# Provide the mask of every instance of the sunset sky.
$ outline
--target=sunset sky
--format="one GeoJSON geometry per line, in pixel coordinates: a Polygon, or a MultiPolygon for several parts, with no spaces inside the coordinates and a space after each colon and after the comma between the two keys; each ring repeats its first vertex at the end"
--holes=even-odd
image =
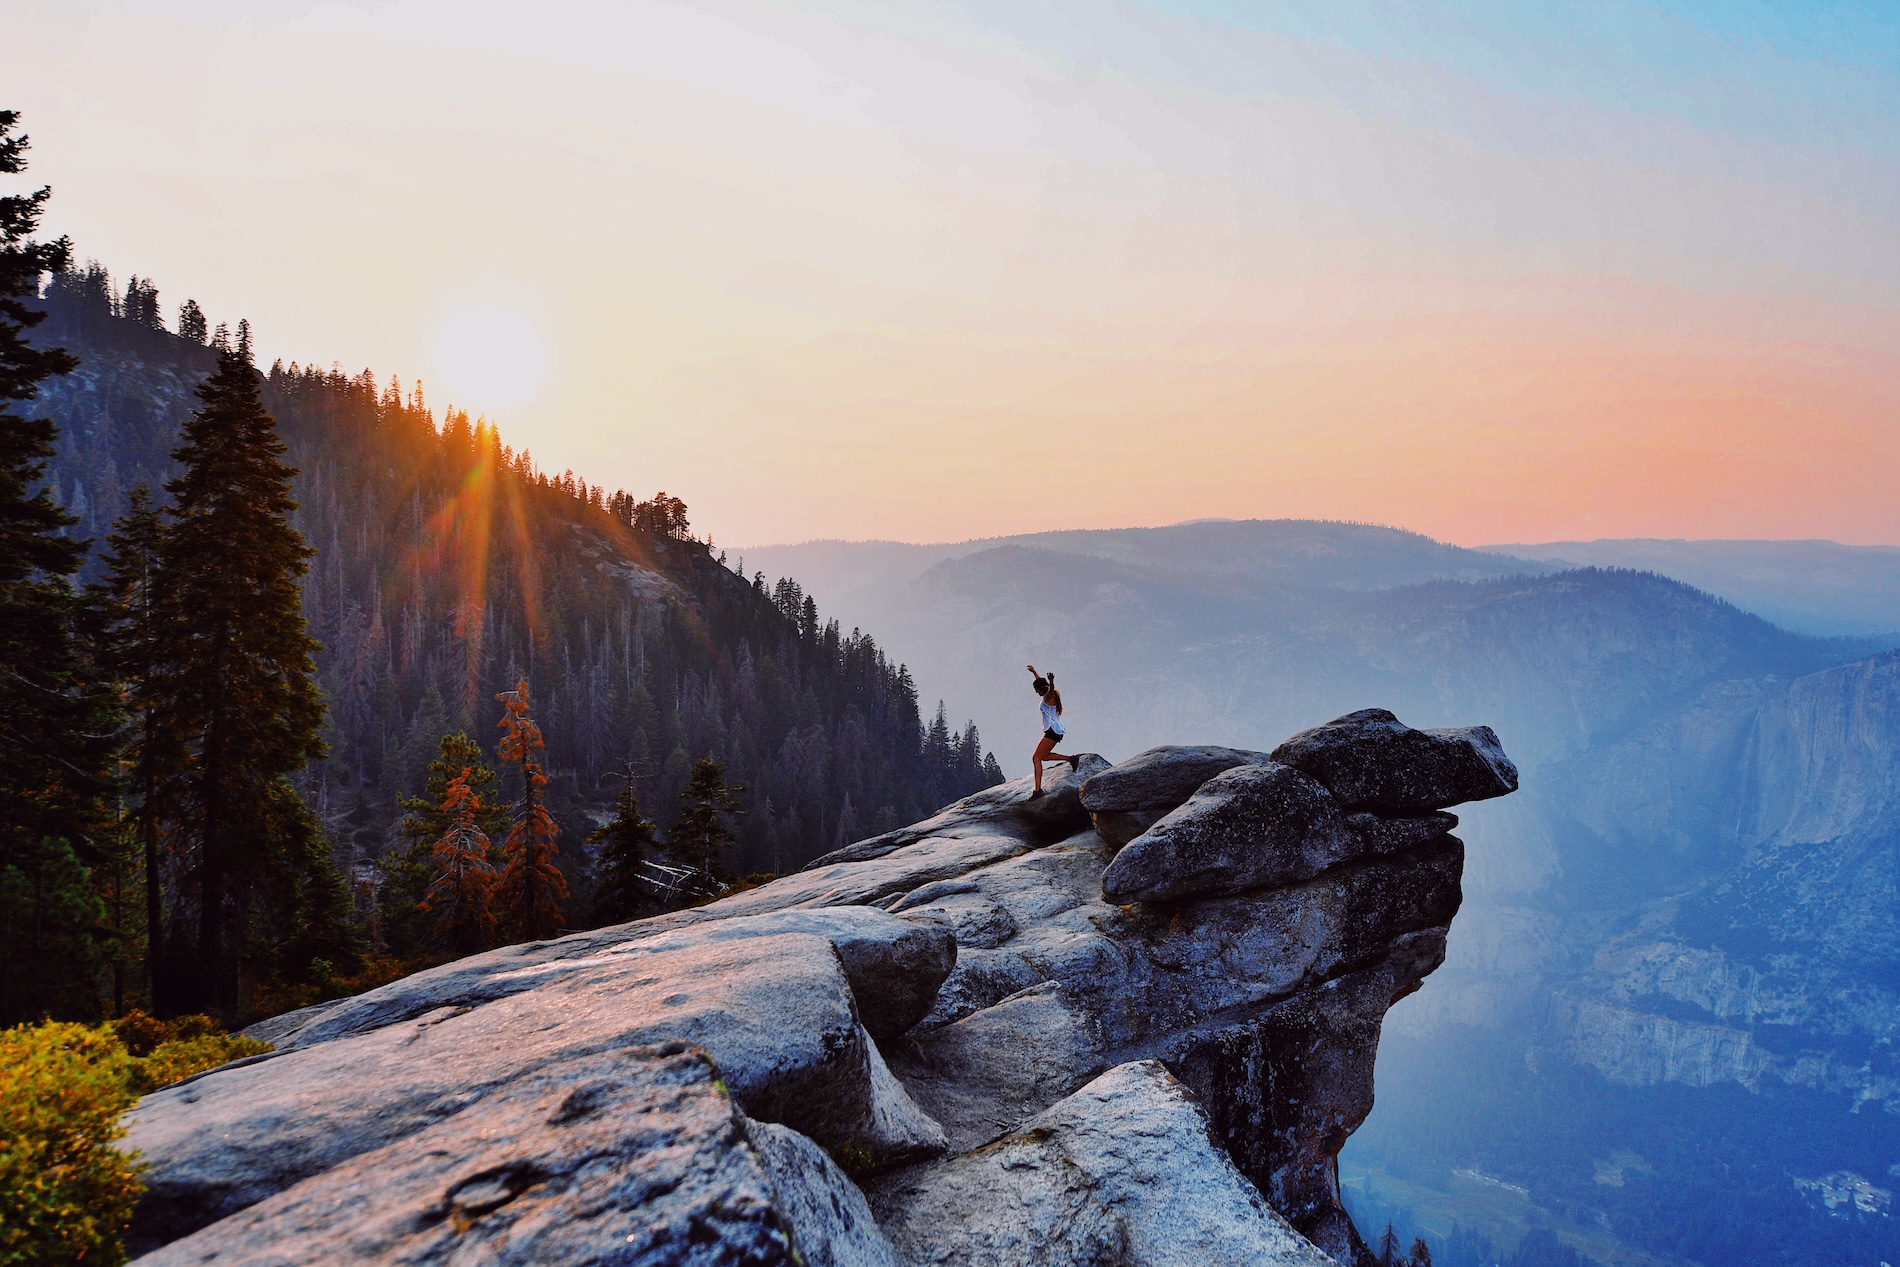
{"type": "Polygon", "coordinates": [[[0,93],[34,138],[31,177],[55,187],[48,225],[115,272],[153,278],[170,317],[191,296],[216,320],[252,319],[263,355],[422,379],[430,401],[487,413],[543,467],[688,501],[696,529],[729,546],[828,537],[934,540],[1211,517],[1325,517],[1390,523],[1466,544],[1606,536],[1803,537],[1900,544],[1900,6],[1814,3],[1503,3],[749,3],[125,3],[0,1],[11,36],[0,93]]]}

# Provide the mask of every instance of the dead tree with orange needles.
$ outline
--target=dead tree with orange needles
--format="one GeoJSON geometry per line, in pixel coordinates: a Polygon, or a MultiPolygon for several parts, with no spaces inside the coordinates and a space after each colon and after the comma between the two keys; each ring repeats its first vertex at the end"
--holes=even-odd
{"type": "Polygon", "coordinates": [[[467,954],[492,946],[497,926],[494,904],[497,885],[496,871],[489,859],[491,841],[480,825],[481,802],[470,786],[471,769],[466,767],[449,782],[440,811],[449,818],[449,827],[432,847],[436,874],[421,903],[422,909],[436,915],[435,931],[455,952],[467,954]]]}
{"type": "Polygon", "coordinates": [[[545,747],[540,730],[530,714],[529,682],[523,678],[515,690],[496,695],[504,707],[497,757],[505,764],[519,764],[523,778],[523,795],[515,810],[503,850],[504,862],[497,893],[498,902],[510,935],[527,941],[555,936],[562,924],[561,902],[568,896],[566,881],[557,864],[559,829],[547,809],[544,789],[548,782],[539,753],[545,747]]]}

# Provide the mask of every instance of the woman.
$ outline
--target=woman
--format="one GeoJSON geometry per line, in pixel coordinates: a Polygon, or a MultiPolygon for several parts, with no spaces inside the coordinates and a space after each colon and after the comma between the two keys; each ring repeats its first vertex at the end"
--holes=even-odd
{"type": "Polygon", "coordinates": [[[1044,763],[1050,761],[1066,761],[1073,771],[1077,766],[1080,758],[1056,753],[1054,749],[1066,732],[1060,717],[1063,709],[1061,696],[1055,685],[1053,672],[1043,677],[1031,664],[1027,666],[1033,678],[1033,688],[1042,701],[1040,706],[1043,734],[1036,748],[1032,760],[1034,784],[1030,800],[1043,795],[1042,782],[1044,763]]]}

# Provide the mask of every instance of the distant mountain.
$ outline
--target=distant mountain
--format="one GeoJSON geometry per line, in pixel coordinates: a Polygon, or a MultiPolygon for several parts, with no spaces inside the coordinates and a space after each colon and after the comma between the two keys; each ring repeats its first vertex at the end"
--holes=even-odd
{"type": "Polygon", "coordinates": [[[1022,769],[1036,729],[1024,662],[1058,671],[1075,748],[1120,759],[1155,743],[1195,740],[1253,747],[1353,708],[1380,701],[1416,726],[1491,721],[1524,772],[1520,795],[1463,810],[1467,897],[1444,970],[1391,1013],[1380,1072],[1381,1105],[1342,1158],[1368,1222],[1399,1217],[1448,1246],[1456,1224],[1508,1247],[1529,1228],[1548,1227],[1585,1255],[1660,1263],[1900,1261],[1900,1226],[1880,1216],[1846,1218],[1814,1196],[1837,1171],[1889,1191],[1900,1178],[1900,1007],[1893,930],[1900,927],[1900,694],[1893,637],[1809,637],[1655,571],[1584,567],[1460,549],[1390,529],[1284,520],[1019,538],[944,547],[816,545],[747,551],[747,566],[802,567],[828,605],[903,649],[921,684],[967,701],[1008,768],[1022,769]],[[1754,1211],[1745,1235],[1719,1211],[1754,1211]]]}
{"type": "MultiPolygon", "coordinates": [[[[545,737],[565,866],[575,870],[574,914],[585,909],[584,837],[617,797],[630,762],[646,814],[670,822],[692,761],[711,754],[747,789],[736,867],[784,872],[846,840],[913,819],[992,781],[976,731],[921,714],[913,680],[866,636],[843,633],[791,582],[769,589],[746,582],[690,535],[683,505],[661,496],[643,505],[574,477],[541,473],[486,425],[453,412],[438,418],[415,393],[361,374],[278,363],[266,375],[265,396],[297,468],[295,522],[316,551],[304,592],[328,709],[329,758],[310,769],[308,788],[364,885],[395,838],[400,798],[417,795],[443,732],[463,729],[486,748],[494,742],[498,693],[526,676],[545,737]]],[[[134,485],[167,480],[180,422],[198,405],[192,390],[213,365],[209,347],[156,325],[157,294],[134,283],[129,307],[98,267],[53,278],[36,338],[71,350],[80,368],[46,384],[38,403],[60,427],[51,480],[84,534],[102,543],[134,485]]]]}
{"type": "Polygon", "coordinates": [[[1713,593],[1789,629],[1820,635],[1884,634],[1900,631],[1900,547],[1843,545],[1826,540],[1722,540],[1602,539],[1594,541],[1486,546],[1483,550],[1551,565],[1618,567],[1659,572],[1713,593]]]}
{"type": "Polygon", "coordinates": [[[748,566],[792,574],[827,603],[850,607],[859,595],[869,599],[910,582],[932,566],[1004,546],[1018,546],[1256,584],[1303,584],[1321,588],[1376,588],[1428,578],[1464,579],[1559,570],[1559,565],[1496,557],[1496,553],[1445,545],[1417,533],[1365,525],[1320,521],[1206,520],[1160,528],[1059,531],[928,545],[895,542],[822,540],[797,544],[750,547],[742,552],[748,566]]]}

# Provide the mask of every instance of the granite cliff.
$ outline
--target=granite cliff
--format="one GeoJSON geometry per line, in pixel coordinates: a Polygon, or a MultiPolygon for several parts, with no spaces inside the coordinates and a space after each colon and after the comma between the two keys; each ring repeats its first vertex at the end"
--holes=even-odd
{"type": "Polygon", "coordinates": [[[1374,1061],[1385,1011],[1439,965],[1460,894],[1463,849],[1447,806],[1515,791],[1518,775],[1489,728],[1413,731],[1382,710],[1365,710],[1296,736],[1270,753],[1211,747],[1156,748],[1115,766],[1089,755],[1031,799],[1024,779],[966,797],[926,821],[849,846],[777,881],[693,910],[478,956],[259,1026],[278,1049],[147,1096],[131,1114],[129,1141],[152,1165],[132,1236],[146,1263],[445,1262],[708,1264],[1308,1264],[1369,1259],[1339,1200],[1335,1156],[1372,1107],[1374,1061]]]}
{"type": "MultiPolygon", "coordinates": [[[[1639,736],[1618,753],[1630,766],[1644,760],[1662,782],[1716,783],[1686,768],[1711,753],[1729,767],[1718,812],[1727,846],[1701,885],[1651,906],[1599,949],[1559,1002],[1574,1058],[1623,1083],[1739,1084],[1752,1090],[1777,1082],[1845,1095],[1853,1104],[1900,1111],[1900,849],[1900,653],[1889,652],[1793,679],[1720,692],[1725,707],[1709,707],[1697,730],[1714,740],[1697,747],[1673,737],[1639,736]]],[[[1657,832],[1637,819],[1628,830],[1651,849],[1657,832]]]]}

